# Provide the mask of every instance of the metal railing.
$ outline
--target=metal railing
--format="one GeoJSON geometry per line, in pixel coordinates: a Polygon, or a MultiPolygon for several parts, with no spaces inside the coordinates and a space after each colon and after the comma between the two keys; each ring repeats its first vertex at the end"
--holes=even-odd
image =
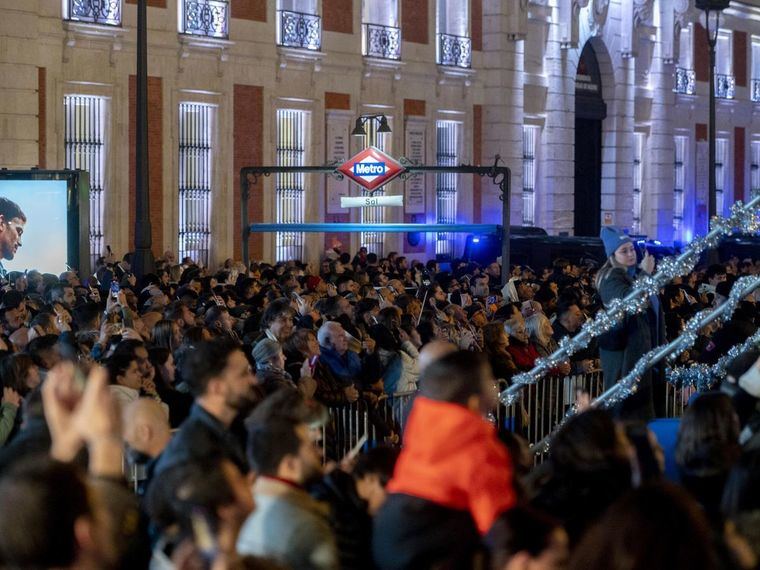
{"type": "Polygon", "coordinates": [[[449,34],[438,33],[438,47],[437,62],[439,65],[465,68],[471,68],[471,38],[449,34]]]}
{"type": "Polygon", "coordinates": [[[393,60],[399,60],[401,56],[401,30],[397,27],[376,24],[364,23],[364,36],[365,40],[364,53],[365,56],[393,60]]]}
{"type": "Polygon", "coordinates": [[[122,0],[68,0],[64,6],[64,19],[72,21],[120,27],[121,26],[122,14],[122,0]]]}
{"type": "Polygon", "coordinates": [[[279,10],[277,13],[278,21],[278,29],[279,33],[278,44],[285,47],[291,47],[318,51],[321,47],[321,17],[317,15],[284,10],[279,10]]]}
{"type": "Polygon", "coordinates": [[[760,102],[760,79],[751,79],[751,100],[754,102],[760,102]]]}
{"type": "Polygon", "coordinates": [[[226,39],[228,35],[229,5],[228,0],[182,0],[180,4],[181,13],[180,22],[180,34],[203,36],[220,39],[226,39]]]}
{"type": "Polygon", "coordinates": [[[734,99],[735,95],[735,79],[733,75],[715,74],[715,96],[719,98],[730,99],[734,99]]]}
{"type": "Polygon", "coordinates": [[[675,81],[674,92],[678,93],[691,95],[695,94],[695,72],[694,70],[677,67],[674,74],[675,76],[675,81]]]}

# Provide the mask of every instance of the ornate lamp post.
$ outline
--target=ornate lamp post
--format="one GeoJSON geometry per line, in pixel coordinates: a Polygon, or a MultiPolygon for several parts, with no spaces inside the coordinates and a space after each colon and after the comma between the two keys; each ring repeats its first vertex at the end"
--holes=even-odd
{"type": "Polygon", "coordinates": [[[708,220],[717,214],[716,201],[715,154],[716,134],[715,124],[716,120],[715,113],[715,82],[716,48],[720,22],[720,12],[729,6],[730,0],[695,0],[696,8],[704,11],[704,21],[709,49],[709,129],[708,138],[709,152],[708,159],[709,163],[708,220]]]}

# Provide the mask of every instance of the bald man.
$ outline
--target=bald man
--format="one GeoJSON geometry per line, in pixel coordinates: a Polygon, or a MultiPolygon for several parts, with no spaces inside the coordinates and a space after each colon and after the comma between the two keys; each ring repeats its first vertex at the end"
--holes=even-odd
{"type": "Polygon", "coordinates": [[[457,351],[457,347],[453,344],[447,341],[439,340],[433,340],[422,347],[419,353],[418,365],[420,374],[433,362],[450,353],[457,351]]]}
{"type": "Polygon", "coordinates": [[[131,449],[154,459],[160,455],[171,439],[171,431],[166,412],[160,403],[153,399],[147,398],[140,398],[128,404],[124,409],[123,419],[123,439],[131,449]]]}

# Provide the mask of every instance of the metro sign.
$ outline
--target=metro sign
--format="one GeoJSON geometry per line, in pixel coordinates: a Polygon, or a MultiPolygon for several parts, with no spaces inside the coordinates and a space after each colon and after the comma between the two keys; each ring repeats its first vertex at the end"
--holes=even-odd
{"type": "Polygon", "coordinates": [[[342,164],[337,170],[364,188],[371,191],[385,184],[406,170],[400,163],[374,146],[369,146],[342,164]]]}

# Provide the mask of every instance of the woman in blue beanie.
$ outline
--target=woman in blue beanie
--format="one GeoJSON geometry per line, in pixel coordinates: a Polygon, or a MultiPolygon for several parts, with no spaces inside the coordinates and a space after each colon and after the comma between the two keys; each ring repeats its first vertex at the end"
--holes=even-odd
{"type": "MultiPolygon", "coordinates": [[[[620,324],[599,337],[600,355],[606,389],[615,384],[630,371],[641,356],[662,342],[665,338],[663,313],[657,295],[652,295],[646,310],[641,313],[626,316],[620,324]]],[[[638,268],[635,246],[629,236],[617,228],[605,225],[601,231],[600,236],[604,244],[607,260],[597,274],[595,284],[605,308],[615,299],[625,297],[630,291],[637,276],[643,272],[649,274],[654,271],[655,259],[647,252],[638,268]]],[[[649,419],[655,416],[652,380],[652,372],[648,371],[640,381],[638,391],[620,404],[616,410],[618,415],[625,418],[649,419]]]]}

